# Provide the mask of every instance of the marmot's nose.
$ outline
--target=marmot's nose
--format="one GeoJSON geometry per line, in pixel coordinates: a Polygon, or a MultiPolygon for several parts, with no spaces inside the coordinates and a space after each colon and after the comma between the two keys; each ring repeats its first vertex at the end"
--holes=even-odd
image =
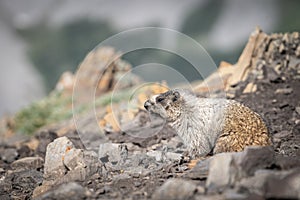
{"type": "Polygon", "coordinates": [[[144,107],[147,111],[151,105],[152,105],[150,101],[148,100],[144,103],[144,107]]]}

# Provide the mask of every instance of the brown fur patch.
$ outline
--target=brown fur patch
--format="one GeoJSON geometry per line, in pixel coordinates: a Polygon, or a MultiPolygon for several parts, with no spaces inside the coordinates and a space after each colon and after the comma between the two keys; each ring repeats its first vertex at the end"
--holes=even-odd
{"type": "Polygon", "coordinates": [[[214,150],[214,153],[229,152],[234,152],[241,151],[247,146],[262,146],[271,145],[271,140],[269,136],[268,130],[265,124],[259,115],[253,111],[249,108],[244,106],[240,103],[234,102],[228,108],[225,120],[224,128],[222,133],[217,140],[214,150]]]}

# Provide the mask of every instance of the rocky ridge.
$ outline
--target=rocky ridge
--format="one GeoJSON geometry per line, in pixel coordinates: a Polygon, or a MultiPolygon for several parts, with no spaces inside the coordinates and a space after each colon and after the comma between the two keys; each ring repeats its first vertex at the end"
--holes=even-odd
{"type": "MultiPolygon", "coordinates": [[[[85,120],[85,132],[90,135],[86,139],[97,151],[85,148],[86,141],[82,141],[72,123],[72,119],[43,127],[30,136],[20,135],[12,132],[13,121],[7,120],[2,120],[1,135],[4,139],[0,145],[0,199],[163,199],[300,199],[300,93],[300,33],[273,34],[268,35],[257,29],[252,34],[238,62],[234,65],[223,63],[217,71],[204,81],[215,87],[207,88],[204,84],[200,84],[195,87],[195,91],[202,96],[216,96],[225,91],[227,97],[235,99],[247,105],[262,115],[268,126],[272,135],[274,144],[272,147],[247,147],[243,152],[218,154],[199,161],[191,168],[190,160],[185,154],[186,148],[170,127],[166,126],[153,136],[145,138],[132,136],[140,132],[150,131],[142,127],[150,121],[149,117],[141,108],[141,104],[147,96],[164,90],[164,88],[154,85],[140,92],[135,102],[136,106],[132,111],[130,120],[123,120],[128,116],[118,106],[122,104],[118,101],[114,106],[119,117],[115,119],[111,118],[111,108],[99,103],[99,124],[106,131],[100,136],[93,126],[89,125],[90,117],[82,115],[85,120]],[[224,84],[215,84],[214,79],[217,75],[222,77],[224,84]]],[[[105,66],[105,62],[116,55],[110,48],[96,52],[92,52],[82,64],[88,64],[91,69],[95,60],[105,66]]],[[[99,90],[99,94],[106,94],[112,85],[108,83],[115,79],[115,72],[123,72],[116,70],[106,70],[107,76],[99,90]]],[[[59,89],[67,96],[70,91],[61,83],[59,89]]],[[[112,63],[112,68],[119,66],[118,62],[112,63]]],[[[121,69],[128,70],[128,65],[120,64],[127,67],[121,69]]],[[[129,83],[128,88],[135,83],[129,83]]]]}

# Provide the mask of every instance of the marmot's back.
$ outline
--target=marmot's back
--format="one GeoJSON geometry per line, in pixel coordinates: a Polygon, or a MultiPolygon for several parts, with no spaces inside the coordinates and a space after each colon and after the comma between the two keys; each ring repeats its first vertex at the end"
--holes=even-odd
{"type": "Polygon", "coordinates": [[[231,101],[230,105],[226,108],[225,120],[223,130],[217,141],[213,152],[216,153],[224,152],[241,151],[247,146],[262,146],[271,145],[271,140],[269,136],[268,130],[265,124],[259,115],[253,111],[249,108],[235,101],[231,101]]]}

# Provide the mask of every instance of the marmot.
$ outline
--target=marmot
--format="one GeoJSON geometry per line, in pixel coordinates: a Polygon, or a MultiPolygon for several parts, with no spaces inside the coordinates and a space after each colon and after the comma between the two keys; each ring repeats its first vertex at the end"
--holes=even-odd
{"type": "Polygon", "coordinates": [[[202,98],[198,97],[190,91],[187,90],[175,89],[152,97],[144,103],[144,108],[152,114],[156,114],[165,119],[170,126],[175,130],[189,150],[190,155],[193,157],[198,157],[224,152],[234,152],[241,151],[247,146],[260,145],[262,146],[271,145],[271,140],[269,136],[268,129],[260,116],[249,108],[234,100],[211,98],[202,98]]]}

